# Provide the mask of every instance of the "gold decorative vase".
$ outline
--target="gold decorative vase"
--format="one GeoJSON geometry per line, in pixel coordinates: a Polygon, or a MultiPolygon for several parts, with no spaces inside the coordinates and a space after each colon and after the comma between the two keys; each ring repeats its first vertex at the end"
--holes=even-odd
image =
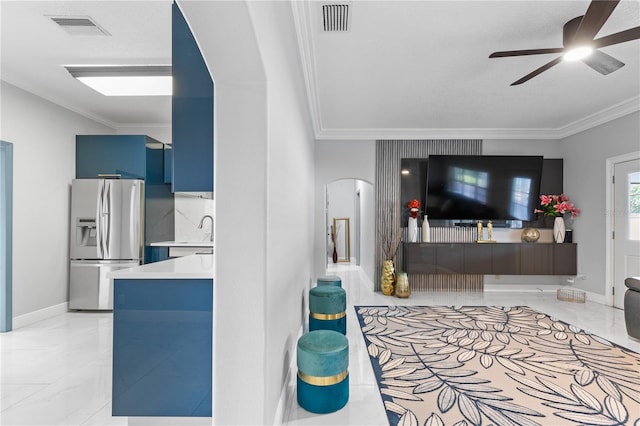
{"type": "Polygon", "coordinates": [[[394,294],[395,288],[395,283],[394,266],[392,260],[384,260],[383,265],[381,279],[381,288],[384,295],[390,296],[394,294]]]}
{"type": "Polygon", "coordinates": [[[397,274],[397,279],[396,284],[395,293],[398,298],[409,298],[411,294],[411,290],[407,274],[408,273],[402,272],[397,274]]]}
{"type": "Polygon", "coordinates": [[[526,242],[530,243],[533,242],[537,242],[540,237],[540,231],[534,228],[526,228],[522,230],[521,238],[523,242],[526,242]]]}

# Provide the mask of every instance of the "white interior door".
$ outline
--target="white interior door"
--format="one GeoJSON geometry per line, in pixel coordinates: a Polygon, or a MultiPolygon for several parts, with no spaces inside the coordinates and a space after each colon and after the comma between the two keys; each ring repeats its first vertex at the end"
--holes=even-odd
{"type": "Polygon", "coordinates": [[[640,159],[637,159],[614,164],[614,229],[614,306],[623,310],[624,294],[626,290],[624,283],[625,278],[633,276],[640,276],[640,159]]]}

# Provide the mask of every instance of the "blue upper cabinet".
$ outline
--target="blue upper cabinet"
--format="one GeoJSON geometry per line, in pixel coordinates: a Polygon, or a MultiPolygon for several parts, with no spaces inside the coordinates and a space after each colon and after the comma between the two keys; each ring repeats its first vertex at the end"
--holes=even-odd
{"type": "Polygon", "coordinates": [[[143,179],[149,184],[163,183],[164,163],[164,144],[154,139],[144,135],[76,135],[76,178],[95,178],[101,175],[118,175],[124,179],[143,179]]]}
{"type": "Polygon", "coordinates": [[[131,178],[146,179],[146,136],[140,135],[77,135],[76,140],[76,178],[95,178],[104,174],[119,175],[123,178],[131,178]]]}
{"type": "Polygon", "coordinates": [[[172,116],[172,179],[173,191],[213,192],[213,101],[214,85],[198,46],[178,6],[174,3],[172,7],[172,61],[173,83],[172,116]]]}

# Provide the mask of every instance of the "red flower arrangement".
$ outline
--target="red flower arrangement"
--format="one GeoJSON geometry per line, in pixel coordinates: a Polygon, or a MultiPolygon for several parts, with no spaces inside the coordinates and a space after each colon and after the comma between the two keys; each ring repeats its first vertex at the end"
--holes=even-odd
{"type": "Polygon", "coordinates": [[[535,209],[533,213],[541,213],[545,216],[559,217],[567,213],[571,213],[571,218],[575,218],[580,213],[580,209],[577,208],[571,203],[566,195],[562,194],[558,195],[541,195],[540,198],[541,209],[535,209]]]}
{"type": "Polygon", "coordinates": [[[418,213],[420,208],[420,202],[416,199],[412,199],[412,200],[408,202],[408,207],[410,210],[410,214],[412,218],[417,218],[418,213]]]}

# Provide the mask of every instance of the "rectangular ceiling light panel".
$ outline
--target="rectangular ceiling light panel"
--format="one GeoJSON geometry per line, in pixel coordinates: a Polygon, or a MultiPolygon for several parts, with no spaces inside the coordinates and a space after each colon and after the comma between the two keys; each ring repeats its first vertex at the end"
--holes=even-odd
{"type": "Polygon", "coordinates": [[[171,66],[66,66],[67,71],[74,77],[94,90],[106,96],[170,96],[172,92],[172,77],[171,66]]]}

